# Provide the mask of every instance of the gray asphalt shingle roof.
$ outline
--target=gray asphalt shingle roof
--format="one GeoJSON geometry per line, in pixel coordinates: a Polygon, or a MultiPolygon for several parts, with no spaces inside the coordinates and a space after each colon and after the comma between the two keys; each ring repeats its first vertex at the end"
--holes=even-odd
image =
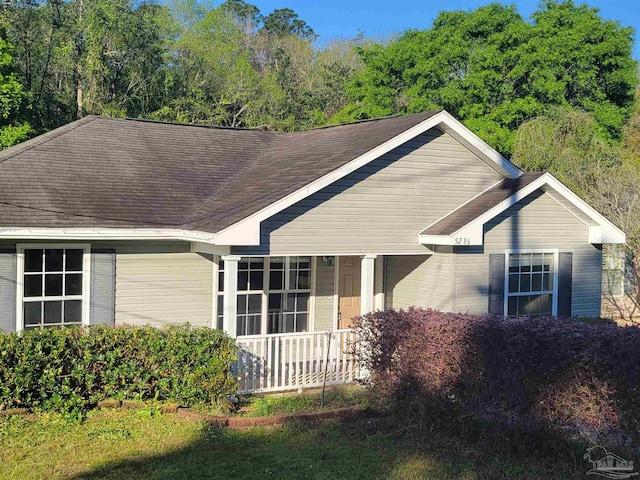
{"type": "Polygon", "coordinates": [[[137,227],[144,228],[161,227],[191,229],[214,233],[254,213],[343,165],[432,116],[436,111],[419,114],[365,121],[295,133],[283,133],[174,124],[90,116],[40,136],[0,153],[0,227],[137,227]]]}

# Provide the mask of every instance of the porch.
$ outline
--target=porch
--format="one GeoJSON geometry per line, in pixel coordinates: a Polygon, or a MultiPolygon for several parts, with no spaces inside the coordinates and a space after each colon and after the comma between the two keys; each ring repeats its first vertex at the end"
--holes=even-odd
{"type": "Polygon", "coordinates": [[[350,329],[352,318],[371,311],[385,308],[385,256],[368,254],[357,256],[299,256],[259,257],[221,256],[213,260],[215,265],[217,326],[236,339],[239,346],[237,370],[240,392],[247,393],[282,391],[352,382],[362,375],[353,355],[356,344],[355,333],[350,329]]]}

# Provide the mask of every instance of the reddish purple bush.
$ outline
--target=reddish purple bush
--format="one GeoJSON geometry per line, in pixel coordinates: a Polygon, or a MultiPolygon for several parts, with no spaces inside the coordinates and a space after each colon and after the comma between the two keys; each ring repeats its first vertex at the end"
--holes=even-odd
{"type": "Polygon", "coordinates": [[[520,426],[552,427],[593,440],[604,438],[627,442],[637,441],[640,436],[640,329],[609,324],[594,324],[553,318],[537,319],[506,319],[489,316],[455,314],[412,308],[408,310],[376,312],[357,319],[355,325],[359,340],[358,360],[371,372],[370,386],[384,399],[407,415],[419,416],[424,422],[448,410],[466,416],[520,426]]]}

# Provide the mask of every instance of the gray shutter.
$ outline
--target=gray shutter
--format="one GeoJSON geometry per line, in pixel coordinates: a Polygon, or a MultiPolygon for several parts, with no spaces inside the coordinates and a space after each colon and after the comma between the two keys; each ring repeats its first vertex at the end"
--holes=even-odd
{"type": "Polygon", "coordinates": [[[98,250],[94,249],[91,254],[90,305],[90,325],[105,324],[113,325],[115,322],[115,253],[113,250],[98,250]]]}
{"type": "Polygon", "coordinates": [[[557,314],[561,317],[570,317],[572,314],[571,308],[572,300],[572,260],[573,254],[570,252],[559,252],[558,279],[558,307],[557,314]]]}
{"type": "Polygon", "coordinates": [[[16,330],[16,289],[17,267],[17,257],[14,249],[10,250],[4,249],[0,251],[0,331],[6,333],[12,332],[16,330]]]}
{"type": "Polygon", "coordinates": [[[504,297],[505,267],[505,254],[490,254],[489,277],[488,281],[489,285],[489,302],[488,311],[490,314],[504,316],[504,297]]]}

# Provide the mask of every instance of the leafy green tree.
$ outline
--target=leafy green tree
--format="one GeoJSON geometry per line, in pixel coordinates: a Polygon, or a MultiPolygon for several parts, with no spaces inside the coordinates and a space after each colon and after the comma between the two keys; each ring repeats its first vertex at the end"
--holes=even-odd
{"type": "Polygon", "coordinates": [[[236,21],[239,24],[246,30],[251,30],[256,28],[262,21],[262,16],[258,7],[252,4],[250,4],[242,0],[227,0],[219,6],[222,11],[232,16],[236,21]]]}
{"type": "Polygon", "coordinates": [[[5,27],[0,27],[0,148],[6,148],[16,144],[27,138],[31,131],[30,124],[20,121],[20,110],[23,105],[25,98],[25,93],[23,87],[17,79],[13,71],[12,56],[12,48],[7,39],[5,27]]]}
{"type": "Polygon", "coordinates": [[[601,20],[597,9],[567,1],[563,2],[545,1],[532,17],[532,23],[525,21],[514,7],[494,3],[470,12],[459,11],[441,12],[429,30],[405,32],[398,40],[385,45],[378,44],[362,48],[360,53],[366,68],[354,81],[351,90],[352,102],[336,117],[343,120],[445,108],[500,151],[509,154],[513,151],[516,130],[523,121],[545,113],[552,106],[578,107],[593,113],[606,139],[617,141],[629,112],[636,83],[635,71],[636,65],[631,56],[632,31],[614,22],[601,20]]]}
{"type": "Polygon", "coordinates": [[[608,171],[619,167],[623,162],[624,150],[619,146],[610,144],[603,139],[603,128],[593,114],[574,108],[561,107],[550,109],[547,114],[524,122],[518,129],[512,161],[525,170],[532,171],[549,171],[579,194],[587,198],[591,187],[604,170],[608,171]]]}
{"type": "Polygon", "coordinates": [[[135,116],[158,109],[162,104],[165,72],[168,59],[168,40],[175,30],[167,9],[151,3],[128,0],[50,0],[46,1],[20,0],[4,10],[3,15],[7,22],[9,35],[16,44],[14,63],[31,101],[30,120],[37,130],[44,131],[89,113],[123,116],[135,116]]]}
{"type": "Polygon", "coordinates": [[[302,38],[310,39],[314,40],[317,36],[313,29],[303,20],[299,18],[298,14],[289,8],[283,8],[275,10],[263,19],[263,23],[262,30],[268,34],[280,37],[291,36],[298,36],[302,38]]]}

